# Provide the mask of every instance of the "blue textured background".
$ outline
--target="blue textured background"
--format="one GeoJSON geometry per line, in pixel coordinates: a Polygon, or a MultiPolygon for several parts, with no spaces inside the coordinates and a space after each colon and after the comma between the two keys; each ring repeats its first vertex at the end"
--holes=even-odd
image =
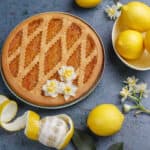
{"type": "MultiPolygon", "coordinates": [[[[19,105],[19,111],[18,115],[22,114],[29,109],[34,110],[43,116],[62,113],[66,113],[70,115],[74,121],[76,127],[86,130],[86,118],[90,110],[98,104],[105,103],[114,103],[120,107],[120,103],[118,93],[121,87],[121,81],[125,79],[128,76],[134,75],[150,84],[150,72],[141,72],[135,71],[130,69],[120,62],[120,61],[115,55],[113,51],[111,40],[111,33],[113,22],[108,19],[104,13],[104,9],[108,4],[112,4],[112,0],[103,0],[102,4],[97,7],[93,9],[82,9],[78,7],[74,4],[73,0],[0,0],[0,47],[2,47],[4,41],[11,30],[21,21],[34,14],[47,11],[61,11],[68,12],[81,17],[94,27],[99,35],[101,35],[102,39],[104,43],[106,55],[105,69],[102,80],[94,92],[87,98],[83,101],[71,107],[60,110],[43,110],[36,108],[31,107],[21,102],[12,95],[8,90],[0,77],[0,93],[4,94],[17,101],[19,105]]],[[[106,150],[112,144],[116,142],[123,141],[125,144],[125,150],[150,150],[150,116],[144,115],[138,116],[137,118],[133,116],[133,112],[125,116],[126,117],[124,125],[121,131],[117,134],[111,137],[104,138],[100,137],[94,137],[98,150],[106,150]]],[[[46,150],[50,149],[36,142],[31,141],[27,139],[22,132],[8,133],[2,129],[0,129],[0,150],[46,150]]],[[[75,150],[71,143],[65,150],[75,150]]],[[[150,107],[150,99],[146,99],[145,104],[150,107]]],[[[150,5],[150,0],[142,0],[145,2],[150,5]]],[[[125,3],[129,0],[122,0],[121,3],[125,3]]]]}

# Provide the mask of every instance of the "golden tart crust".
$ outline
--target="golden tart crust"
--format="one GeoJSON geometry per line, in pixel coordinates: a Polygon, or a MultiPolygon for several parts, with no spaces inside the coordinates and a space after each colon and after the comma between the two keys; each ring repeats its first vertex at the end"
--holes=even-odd
{"type": "Polygon", "coordinates": [[[102,72],[104,64],[104,53],[102,45],[100,40],[95,32],[84,22],[78,18],[67,14],[61,13],[53,13],[44,13],[33,16],[27,19],[21,23],[11,32],[6,41],[3,47],[2,54],[2,69],[4,77],[7,83],[12,90],[19,96],[29,102],[36,105],[41,106],[58,106],[66,104],[76,100],[83,96],[90,91],[95,84],[98,80],[102,72]],[[58,73],[57,73],[61,66],[73,66],[77,73],[77,78],[74,82],[74,84],[79,87],[75,96],[70,98],[66,101],[62,95],[57,96],[56,98],[48,97],[44,96],[42,92],[42,87],[48,79],[59,79],[58,73]]]}

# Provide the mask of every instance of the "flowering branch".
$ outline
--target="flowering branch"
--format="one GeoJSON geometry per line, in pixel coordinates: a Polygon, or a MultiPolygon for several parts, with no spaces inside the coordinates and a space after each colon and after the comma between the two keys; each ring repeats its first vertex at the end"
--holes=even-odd
{"type": "Polygon", "coordinates": [[[132,110],[138,110],[135,113],[136,115],[141,113],[145,113],[150,115],[150,110],[145,108],[142,103],[142,99],[148,97],[149,89],[148,91],[147,84],[145,83],[138,83],[139,79],[138,79],[133,76],[134,77],[129,77],[124,81],[124,85],[121,91],[120,90],[121,101],[123,105],[123,111],[126,113],[130,112],[132,110]],[[134,103],[133,105],[125,104],[126,100],[129,100],[134,103]]]}

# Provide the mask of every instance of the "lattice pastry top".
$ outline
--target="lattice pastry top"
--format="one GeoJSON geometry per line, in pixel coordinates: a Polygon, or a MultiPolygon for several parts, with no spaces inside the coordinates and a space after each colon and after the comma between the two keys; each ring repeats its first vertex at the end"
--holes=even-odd
{"type": "Polygon", "coordinates": [[[5,78],[8,84],[13,91],[18,95],[29,102],[37,105],[44,106],[57,106],[74,101],[86,94],[93,86],[101,74],[103,69],[104,55],[102,46],[101,42],[96,34],[88,25],[78,18],[72,16],[67,14],[59,13],[44,13],[31,17],[21,23],[11,32],[6,41],[3,48],[2,55],[2,70],[5,78]],[[61,66],[73,66],[76,70],[77,74],[77,78],[74,82],[78,87],[78,89],[75,97],[71,97],[67,102],[61,94],[55,98],[49,97],[44,96],[41,89],[43,84],[49,79],[55,79],[59,80],[58,71],[61,66]]]}

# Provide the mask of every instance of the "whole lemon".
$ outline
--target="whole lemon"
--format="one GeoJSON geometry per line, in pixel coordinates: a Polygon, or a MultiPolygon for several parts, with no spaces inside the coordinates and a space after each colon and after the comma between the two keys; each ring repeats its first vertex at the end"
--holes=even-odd
{"type": "Polygon", "coordinates": [[[116,106],[112,104],[103,104],[95,107],[89,114],[87,121],[87,125],[93,133],[94,133],[99,136],[110,136],[114,134],[120,130],[124,121],[124,116],[116,106]]]}
{"type": "Polygon", "coordinates": [[[131,29],[132,29],[143,32],[149,30],[150,28],[150,7],[147,5],[141,2],[135,1],[131,2],[130,2],[122,7],[122,12],[120,18],[121,23],[130,28],[131,29]]]}
{"type": "Polygon", "coordinates": [[[150,31],[148,31],[145,36],[144,41],[145,48],[149,51],[147,52],[150,52],[150,31]]]}
{"type": "Polygon", "coordinates": [[[75,0],[78,6],[79,5],[80,7],[87,8],[91,8],[96,6],[103,0],[75,0]]]}
{"type": "Polygon", "coordinates": [[[136,59],[140,57],[144,49],[143,46],[143,37],[141,33],[137,31],[131,30],[126,30],[122,32],[121,32],[118,37],[115,44],[116,46],[116,48],[120,55],[126,59],[136,59]]]}

